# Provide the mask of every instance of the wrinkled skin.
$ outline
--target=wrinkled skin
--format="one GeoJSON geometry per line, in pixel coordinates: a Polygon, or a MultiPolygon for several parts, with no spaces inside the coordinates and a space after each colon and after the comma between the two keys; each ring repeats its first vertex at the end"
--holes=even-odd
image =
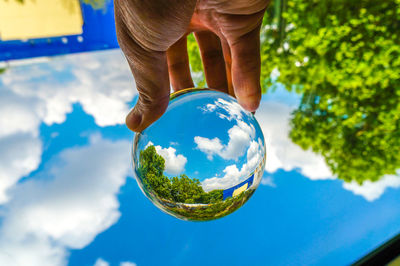
{"type": "Polygon", "coordinates": [[[264,13],[269,1],[264,0],[148,0],[115,0],[115,13],[118,41],[127,59],[135,79],[139,95],[139,101],[126,118],[126,124],[132,130],[138,132],[142,131],[159,118],[165,111],[168,105],[171,84],[175,91],[194,86],[190,73],[186,42],[186,35],[193,32],[199,45],[208,86],[235,96],[244,108],[252,112],[257,109],[261,98],[260,75],[260,42],[259,35],[260,27],[264,13]]]}

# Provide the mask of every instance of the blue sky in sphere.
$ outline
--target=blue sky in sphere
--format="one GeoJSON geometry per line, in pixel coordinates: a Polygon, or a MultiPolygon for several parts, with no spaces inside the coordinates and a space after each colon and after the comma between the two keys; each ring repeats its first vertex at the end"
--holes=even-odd
{"type": "Polygon", "coordinates": [[[236,100],[220,92],[205,91],[187,93],[178,97],[171,102],[165,114],[155,123],[140,134],[138,148],[135,154],[138,161],[140,152],[150,144],[154,145],[158,153],[165,158],[166,175],[171,177],[185,174],[190,177],[198,178],[201,182],[205,181],[203,188],[207,191],[213,189],[226,189],[238,184],[248,178],[264,158],[264,147],[262,131],[252,114],[242,109],[236,100]],[[256,151],[258,160],[250,163],[247,160],[250,144],[256,151]],[[210,180],[216,176],[219,180],[210,180]]]}
{"type": "MultiPolygon", "coordinates": [[[[0,76],[0,265],[97,265],[257,265],[347,265],[400,232],[400,179],[399,175],[383,177],[379,182],[363,184],[345,183],[332,174],[321,156],[301,149],[288,138],[290,114],[299,100],[299,96],[287,92],[280,86],[273,92],[264,95],[256,117],[264,133],[267,152],[266,169],[260,186],[250,200],[237,211],[221,219],[208,222],[185,222],[163,213],[142,194],[133,176],[131,154],[133,134],[124,126],[124,119],[137,95],[133,79],[122,53],[118,50],[66,56],[39,63],[12,67],[0,76]]],[[[218,158],[215,154],[211,162],[201,151],[192,154],[202,157],[207,171],[218,158]]],[[[205,128],[201,136],[213,138],[212,128],[205,128]]],[[[190,154],[189,150],[180,150],[179,145],[175,148],[179,153],[190,154]]],[[[226,144],[227,136],[221,136],[222,142],[226,144]]],[[[165,139],[165,145],[171,144],[165,139]]]]}

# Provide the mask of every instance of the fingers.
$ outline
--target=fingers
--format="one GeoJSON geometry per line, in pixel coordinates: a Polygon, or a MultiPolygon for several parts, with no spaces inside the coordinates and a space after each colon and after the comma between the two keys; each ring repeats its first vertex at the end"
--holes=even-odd
{"type": "Polygon", "coordinates": [[[187,47],[187,40],[186,35],[180,39],[167,50],[167,57],[169,73],[170,81],[175,92],[182,89],[194,87],[193,81],[191,75],[188,56],[187,47]]]}
{"type": "Polygon", "coordinates": [[[208,87],[214,89],[227,93],[228,93],[227,75],[226,74],[225,63],[221,43],[219,37],[213,33],[209,31],[194,32],[196,39],[199,46],[203,64],[207,83],[208,87]]]}
{"type": "Polygon", "coordinates": [[[235,97],[232,81],[232,73],[231,69],[232,65],[232,60],[230,48],[228,43],[224,40],[222,41],[221,41],[225,63],[226,74],[227,80],[228,94],[234,97],[235,97]]]}
{"type": "Polygon", "coordinates": [[[235,42],[231,43],[230,47],[232,56],[232,78],[235,95],[239,103],[248,111],[253,112],[258,108],[261,98],[260,73],[261,62],[260,61],[260,42],[259,31],[260,27],[258,26],[253,30],[237,39],[235,42]]]}
{"type": "Polygon", "coordinates": [[[169,101],[170,87],[166,52],[168,48],[181,38],[185,33],[189,25],[196,4],[196,0],[174,0],[168,1],[160,0],[144,1],[122,0],[114,0],[116,28],[118,40],[119,44],[125,55],[135,78],[137,89],[139,93],[139,99],[136,105],[126,118],[127,125],[131,130],[139,132],[143,130],[160,117],[165,112],[169,101]]]}
{"type": "Polygon", "coordinates": [[[153,51],[150,49],[146,49],[138,43],[127,28],[125,23],[118,14],[118,9],[116,9],[116,25],[117,35],[120,46],[124,53],[134,76],[139,94],[139,99],[136,105],[126,118],[126,123],[128,128],[139,133],[160,117],[165,111],[168,105],[170,91],[166,52],[158,51],[153,51]]]}

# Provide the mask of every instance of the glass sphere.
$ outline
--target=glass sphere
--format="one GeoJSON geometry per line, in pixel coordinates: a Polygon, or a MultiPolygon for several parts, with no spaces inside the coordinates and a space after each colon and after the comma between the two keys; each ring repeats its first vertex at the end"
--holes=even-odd
{"type": "Polygon", "coordinates": [[[205,221],[219,218],[228,215],[242,206],[252,195],[258,186],[263,174],[266,156],[264,139],[262,131],[253,114],[243,109],[234,98],[224,93],[208,89],[187,89],[172,94],[169,105],[165,113],[160,119],[143,131],[135,135],[133,147],[133,157],[134,169],[137,181],[144,194],[159,208],[165,212],[180,219],[196,221],[205,221]]]}

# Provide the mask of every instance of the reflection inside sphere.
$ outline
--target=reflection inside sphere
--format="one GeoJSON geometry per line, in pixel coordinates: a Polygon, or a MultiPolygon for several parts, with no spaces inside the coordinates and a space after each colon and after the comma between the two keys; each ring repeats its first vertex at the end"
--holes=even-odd
{"type": "Polygon", "coordinates": [[[133,149],[133,155],[134,169],[138,183],[145,195],[160,209],[178,218],[186,220],[205,221],[219,218],[229,214],[241,207],[251,196],[259,184],[265,167],[265,146],[263,134],[254,116],[242,108],[235,99],[224,93],[206,89],[187,89],[173,94],[166,112],[160,119],[142,132],[135,135],[133,149]]]}

